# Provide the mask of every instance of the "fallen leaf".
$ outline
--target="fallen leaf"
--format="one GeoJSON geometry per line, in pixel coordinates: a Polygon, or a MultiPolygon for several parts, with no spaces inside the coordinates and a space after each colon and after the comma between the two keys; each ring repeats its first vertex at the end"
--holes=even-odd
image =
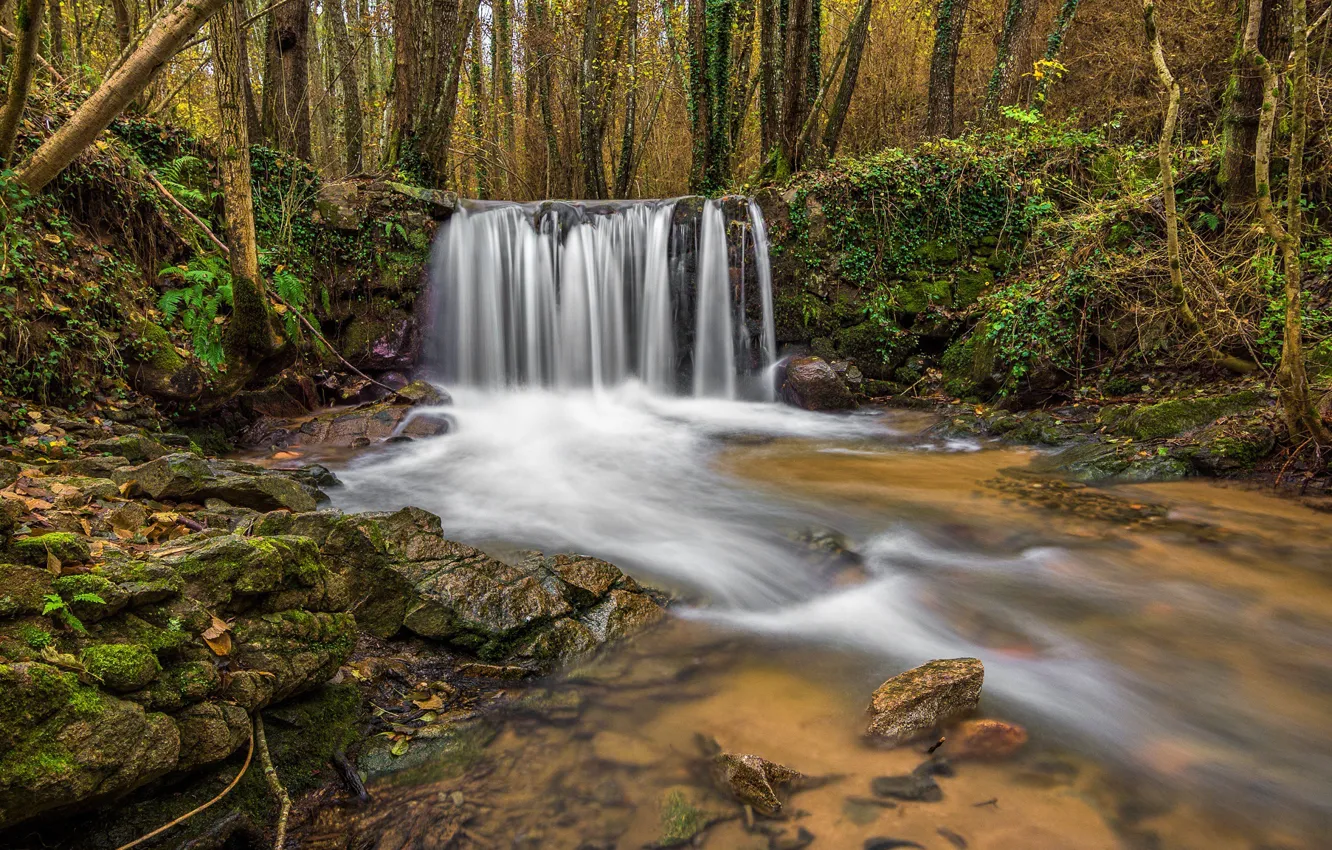
{"type": "Polygon", "coordinates": [[[134,480],[128,480],[120,485],[118,489],[121,495],[124,496],[128,495],[135,486],[137,482],[134,480]]]}
{"type": "Polygon", "coordinates": [[[46,552],[46,565],[48,570],[55,575],[60,575],[62,567],[61,561],[47,547],[46,552]]]}
{"type": "Polygon", "coordinates": [[[206,637],[206,632],[203,639],[213,653],[218,656],[229,656],[232,645],[230,633],[224,632],[218,636],[213,638],[206,637]]]}
{"type": "Polygon", "coordinates": [[[79,521],[82,528],[86,536],[92,536],[92,528],[90,522],[85,518],[81,518],[79,521]]]}
{"type": "Polygon", "coordinates": [[[49,424],[39,422],[34,424],[30,427],[39,435],[43,435],[52,430],[49,424]]]}
{"type": "Polygon", "coordinates": [[[201,635],[206,639],[214,639],[231,630],[230,624],[215,615],[211,616],[211,624],[201,635]]]}
{"type": "Polygon", "coordinates": [[[410,739],[403,737],[393,743],[389,753],[396,757],[400,757],[406,754],[410,747],[410,739]]]}
{"type": "Polygon", "coordinates": [[[417,708],[424,710],[436,710],[444,707],[445,703],[438,695],[433,695],[426,699],[416,700],[413,701],[417,708]]]}

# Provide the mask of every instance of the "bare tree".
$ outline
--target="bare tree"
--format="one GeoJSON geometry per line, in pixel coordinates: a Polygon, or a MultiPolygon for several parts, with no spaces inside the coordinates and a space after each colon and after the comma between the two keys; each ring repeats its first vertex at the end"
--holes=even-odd
{"type": "Polygon", "coordinates": [[[926,135],[932,138],[954,136],[956,132],[954,102],[956,66],[969,0],[939,0],[936,10],[936,31],[929,76],[927,114],[925,129],[926,135]]]}
{"type": "Polygon", "coordinates": [[[8,165],[16,140],[18,128],[29,97],[38,45],[45,10],[42,0],[20,0],[16,13],[17,37],[16,51],[9,80],[9,89],[6,101],[0,112],[0,164],[8,165]]]}

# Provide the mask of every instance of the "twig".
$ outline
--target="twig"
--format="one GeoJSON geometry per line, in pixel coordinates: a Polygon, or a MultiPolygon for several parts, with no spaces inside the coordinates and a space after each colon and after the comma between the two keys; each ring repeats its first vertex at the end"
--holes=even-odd
{"type": "Polygon", "coordinates": [[[229,257],[229,249],[198,216],[165,188],[151,172],[145,170],[145,175],[155,188],[197,225],[201,228],[211,241],[221,250],[223,254],[229,257]]]}
{"type": "MultiPolygon", "coordinates": [[[[62,85],[65,83],[65,78],[39,53],[34,54],[38,63],[52,76],[56,83],[62,85]]],[[[14,33],[0,25],[0,36],[3,36],[5,40],[12,42],[16,42],[17,38],[14,33]]]]}
{"type": "Polygon", "coordinates": [[[210,807],[225,797],[239,782],[245,774],[251,761],[254,752],[255,742],[253,733],[250,737],[246,758],[239,772],[229,785],[219,794],[205,803],[159,828],[131,842],[121,846],[116,850],[128,850],[168,830],[210,807]]]}
{"type": "Polygon", "coordinates": [[[1290,456],[1287,461],[1283,465],[1276,478],[1273,485],[1274,490],[1278,489],[1285,474],[1287,469],[1300,453],[1313,440],[1313,436],[1304,441],[1301,445],[1292,451],[1290,456]]]}
{"type": "Polygon", "coordinates": [[[285,788],[282,784],[272,763],[270,754],[267,746],[261,713],[256,711],[254,719],[254,728],[252,740],[257,739],[261,764],[271,792],[278,801],[280,808],[274,845],[275,850],[283,850],[286,842],[286,829],[291,806],[291,800],[285,788]]]}

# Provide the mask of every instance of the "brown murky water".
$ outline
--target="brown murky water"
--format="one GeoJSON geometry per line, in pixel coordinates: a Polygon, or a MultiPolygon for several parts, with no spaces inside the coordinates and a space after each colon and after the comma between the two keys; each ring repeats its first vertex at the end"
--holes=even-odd
{"type": "Polygon", "coordinates": [[[1032,456],[1022,449],[949,451],[911,436],[926,424],[918,417],[888,415],[892,439],[786,437],[764,441],[726,439],[710,453],[712,470],[729,485],[782,508],[783,534],[799,537],[792,516],[821,531],[805,549],[818,588],[772,605],[686,607],[667,626],[543,683],[515,687],[486,747],[462,769],[442,763],[371,782],[377,801],[366,811],[331,814],[323,832],[361,833],[363,846],[410,847],[448,840],[477,847],[638,848],[659,842],[679,799],[724,818],[694,841],[709,848],[797,847],[856,848],[873,838],[891,838],[935,849],[1088,848],[1211,850],[1310,850],[1332,846],[1332,518],[1262,493],[1200,482],[1092,488],[1014,475],[1032,456]],[[958,761],[939,801],[878,805],[868,799],[873,777],[907,773],[926,757],[919,749],[876,750],[861,738],[868,695],[881,680],[928,658],[975,654],[988,666],[983,714],[1025,724],[1032,739],[1020,754],[999,762],[958,761]],[[709,784],[698,737],[713,738],[728,750],[759,755],[829,781],[793,796],[788,818],[749,825],[709,784]],[[839,554],[840,534],[860,558],[839,554]]]}

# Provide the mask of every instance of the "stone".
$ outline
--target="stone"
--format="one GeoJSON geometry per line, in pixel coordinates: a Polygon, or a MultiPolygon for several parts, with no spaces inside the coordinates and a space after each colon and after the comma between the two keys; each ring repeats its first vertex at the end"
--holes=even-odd
{"type": "Polygon", "coordinates": [[[877,777],[871,781],[871,792],[876,796],[906,801],[923,802],[936,802],[943,799],[942,790],[931,774],[914,772],[906,775],[877,777]]]}
{"type": "Polygon", "coordinates": [[[771,817],[779,814],[783,808],[783,795],[791,789],[802,776],[799,772],[756,755],[722,752],[713,758],[711,773],[714,783],[719,789],[729,794],[742,804],[751,806],[755,812],[771,817]]]}
{"type": "Polygon", "coordinates": [[[994,719],[966,720],[948,732],[944,749],[950,758],[961,759],[997,759],[1013,755],[1026,744],[1028,737],[1026,730],[1021,726],[994,719]]]}
{"type": "Polygon", "coordinates": [[[898,675],[884,682],[873,694],[869,708],[870,720],[866,733],[878,742],[892,746],[907,743],[945,724],[974,712],[978,705],[984,675],[983,664],[973,657],[932,661],[898,675]]]}
{"type": "Polygon", "coordinates": [[[646,768],[658,763],[664,756],[663,751],[650,741],[637,736],[605,729],[594,736],[591,743],[593,754],[598,760],[612,764],[634,768],[646,768]]]}
{"type": "Polygon", "coordinates": [[[249,740],[251,723],[247,711],[239,706],[222,703],[200,703],[184,709],[174,716],[179,732],[180,752],[176,767],[177,771],[188,771],[226,758],[245,745],[249,740]]]}
{"type": "Polygon", "coordinates": [[[96,644],[83,650],[80,659],[86,670],[105,687],[111,690],[124,693],[138,690],[147,686],[155,679],[161,670],[160,664],[151,650],[141,644],[96,644]]]}
{"type": "Polygon", "coordinates": [[[0,564],[0,619],[15,618],[27,615],[41,615],[45,605],[44,596],[52,592],[51,582],[53,576],[44,568],[4,564],[0,564]]]}
{"type": "Polygon", "coordinates": [[[788,403],[808,410],[821,411],[847,410],[856,407],[855,400],[842,380],[824,359],[817,357],[800,357],[792,359],[787,365],[785,378],[781,388],[781,397],[788,403]]]}
{"type": "Polygon", "coordinates": [[[92,558],[88,542],[83,536],[67,532],[54,532],[41,535],[11,540],[8,554],[14,561],[41,568],[47,568],[49,555],[55,557],[62,565],[86,563],[92,558]]]}
{"type": "Polygon", "coordinates": [[[325,497],[316,489],[289,476],[255,467],[205,460],[191,454],[180,453],[165,456],[141,465],[116,471],[117,484],[133,484],[132,489],[156,501],[189,502],[199,504],[210,498],[221,499],[233,505],[263,511],[286,509],[295,512],[314,511],[325,497]]]}
{"type": "Polygon", "coordinates": [[[180,745],[178,729],[168,716],[144,711],[144,707],[80,684],[74,675],[42,663],[0,664],[0,829],[5,829],[30,818],[84,801],[115,798],[162,776],[175,766],[180,745]]]}
{"type": "Polygon", "coordinates": [[[169,453],[168,449],[158,442],[141,433],[132,433],[113,438],[95,441],[87,444],[82,447],[85,452],[123,458],[130,463],[141,463],[163,457],[169,453]]]}
{"type": "Polygon", "coordinates": [[[1267,407],[1271,404],[1270,394],[1253,389],[1223,396],[1170,399],[1133,410],[1112,426],[1113,432],[1138,439],[1151,439],[1171,437],[1207,424],[1225,416],[1248,412],[1267,407]]]}
{"type": "Polygon", "coordinates": [[[689,786],[680,785],[665,789],[659,797],[658,804],[660,815],[660,834],[656,846],[665,848],[681,846],[692,842],[710,827],[717,823],[736,818],[736,813],[725,809],[707,796],[699,789],[689,786]]]}

